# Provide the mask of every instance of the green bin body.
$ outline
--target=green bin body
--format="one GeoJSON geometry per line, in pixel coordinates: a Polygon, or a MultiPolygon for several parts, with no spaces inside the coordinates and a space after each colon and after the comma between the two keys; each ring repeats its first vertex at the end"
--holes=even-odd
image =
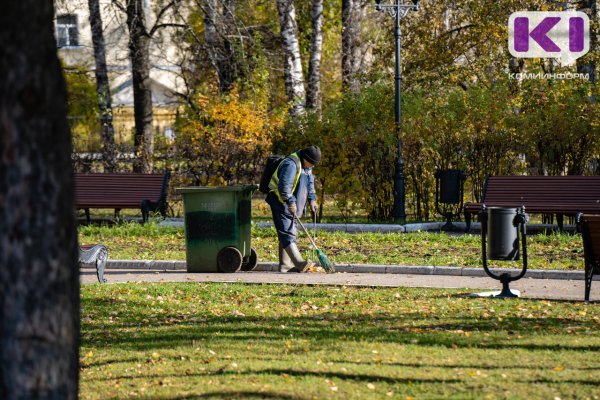
{"type": "Polygon", "coordinates": [[[220,271],[217,260],[219,252],[223,249],[229,247],[236,247],[243,256],[243,261],[247,263],[251,255],[251,197],[258,187],[257,185],[245,185],[241,186],[211,187],[188,187],[176,189],[183,196],[185,223],[186,255],[187,272],[216,272],[220,271]]]}

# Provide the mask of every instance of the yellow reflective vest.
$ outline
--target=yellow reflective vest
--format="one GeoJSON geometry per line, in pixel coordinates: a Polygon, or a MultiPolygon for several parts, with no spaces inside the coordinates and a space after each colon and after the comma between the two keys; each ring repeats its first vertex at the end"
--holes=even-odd
{"type": "MultiPolygon", "coordinates": [[[[280,177],[279,176],[279,170],[285,159],[279,164],[276,170],[271,179],[269,186],[270,191],[275,193],[281,203],[284,204],[286,203],[288,199],[281,196],[278,189],[280,177]]],[[[295,161],[297,169],[292,188],[291,192],[293,193],[295,190],[299,181],[302,171],[302,167],[300,158],[297,152],[296,152],[287,157],[295,161]]]]}

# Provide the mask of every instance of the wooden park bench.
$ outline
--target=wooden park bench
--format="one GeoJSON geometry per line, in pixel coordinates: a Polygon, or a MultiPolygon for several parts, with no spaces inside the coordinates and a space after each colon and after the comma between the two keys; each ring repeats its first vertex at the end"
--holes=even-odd
{"type": "Polygon", "coordinates": [[[484,184],[480,203],[467,203],[464,208],[467,232],[470,228],[472,214],[480,213],[483,203],[488,207],[497,207],[501,206],[512,207],[525,206],[526,213],[543,214],[556,214],[559,229],[563,229],[563,216],[574,216],[578,213],[600,213],[600,176],[489,176],[484,184]]]}
{"type": "Polygon", "coordinates": [[[108,250],[105,245],[101,244],[94,245],[83,245],[79,247],[79,256],[78,260],[80,267],[84,265],[94,265],[96,269],[97,278],[100,283],[106,283],[107,281],[104,277],[104,273],[106,264],[108,260],[108,250]]]}
{"type": "Polygon", "coordinates": [[[166,172],[165,174],[117,173],[81,173],[75,174],[76,208],[85,210],[87,221],[90,222],[90,208],[107,208],[115,210],[115,218],[119,218],[120,209],[141,209],[144,224],[148,219],[150,211],[160,211],[161,215],[166,219],[167,205],[167,195],[170,173],[166,172]]]}
{"type": "Polygon", "coordinates": [[[582,214],[578,214],[577,217],[578,226],[581,231],[582,235],[584,251],[585,279],[585,293],[584,297],[586,302],[589,302],[590,292],[592,282],[594,274],[600,273],[600,215],[582,214]]]}

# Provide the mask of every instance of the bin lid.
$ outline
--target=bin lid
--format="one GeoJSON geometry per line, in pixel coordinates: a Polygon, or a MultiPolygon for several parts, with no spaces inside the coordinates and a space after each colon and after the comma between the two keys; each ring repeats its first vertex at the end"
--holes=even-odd
{"type": "Polygon", "coordinates": [[[184,194],[188,193],[211,192],[240,192],[249,191],[253,192],[257,190],[259,186],[255,184],[248,185],[243,185],[221,186],[192,186],[188,187],[176,188],[177,193],[184,194]]]}

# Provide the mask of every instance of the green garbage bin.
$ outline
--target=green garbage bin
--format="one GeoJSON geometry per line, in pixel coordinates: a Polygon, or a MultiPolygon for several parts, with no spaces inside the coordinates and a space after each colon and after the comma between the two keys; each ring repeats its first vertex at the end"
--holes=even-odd
{"type": "Polygon", "coordinates": [[[192,187],[178,188],[177,191],[182,194],[184,206],[187,272],[235,272],[239,270],[252,270],[257,264],[258,259],[256,251],[251,246],[251,197],[258,187],[257,185],[244,185],[240,186],[212,187],[192,187]]]}

